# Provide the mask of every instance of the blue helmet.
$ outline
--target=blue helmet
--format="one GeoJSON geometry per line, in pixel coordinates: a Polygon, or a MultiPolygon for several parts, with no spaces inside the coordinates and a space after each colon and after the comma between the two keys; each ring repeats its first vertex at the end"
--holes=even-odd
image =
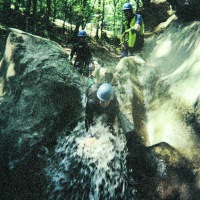
{"type": "Polygon", "coordinates": [[[88,67],[89,71],[93,71],[93,67],[90,63],[88,67]]]}
{"type": "Polygon", "coordinates": [[[83,37],[87,36],[87,34],[85,30],[80,30],[82,31],[79,31],[78,35],[79,37],[83,37]]]}
{"type": "Polygon", "coordinates": [[[97,97],[102,101],[109,101],[113,99],[114,94],[113,89],[111,85],[107,83],[103,83],[99,88],[97,92],[97,97]]]}
{"type": "Polygon", "coordinates": [[[123,11],[128,10],[132,10],[133,9],[131,4],[129,3],[125,3],[122,8],[123,11]]]}

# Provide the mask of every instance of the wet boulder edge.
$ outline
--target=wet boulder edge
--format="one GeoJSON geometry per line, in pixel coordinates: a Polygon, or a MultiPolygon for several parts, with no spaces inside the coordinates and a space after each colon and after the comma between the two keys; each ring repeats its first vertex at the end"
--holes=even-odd
{"type": "MultiPolygon", "coordinates": [[[[24,191],[19,188],[26,186],[27,179],[34,180],[37,186],[39,178],[36,174],[40,174],[44,163],[39,155],[47,153],[54,145],[59,134],[67,128],[70,129],[74,124],[76,118],[80,117],[82,110],[82,92],[80,89],[83,85],[81,78],[71,67],[67,60],[67,55],[63,49],[56,43],[46,39],[15,29],[11,29],[7,39],[4,53],[0,63],[0,133],[1,171],[0,175],[5,191],[9,188],[13,189],[17,192],[24,191]],[[20,181],[20,185],[16,189],[15,181],[20,181]]],[[[3,192],[4,199],[8,194],[10,198],[15,198],[14,193],[10,192],[6,194],[3,192]]],[[[37,195],[42,195],[38,189],[37,195]]],[[[41,187],[40,183],[36,188],[41,187]]],[[[36,194],[34,188],[32,192],[36,194]]]]}

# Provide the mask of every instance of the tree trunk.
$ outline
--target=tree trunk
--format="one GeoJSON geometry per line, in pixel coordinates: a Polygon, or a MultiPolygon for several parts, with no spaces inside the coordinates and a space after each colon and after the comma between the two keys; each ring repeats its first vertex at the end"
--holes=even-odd
{"type": "Polygon", "coordinates": [[[96,30],[96,34],[95,36],[98,40],[99,36],[99,21],[100,17],[99,19],[101,12],[100,13],[101,4],[101,0],[98,0],[98,9],[97,16],[98,14],[97,19],[97,23],[96,28],[97,26],[96,30]]]}
{"type": "Polygon", "coordinates": [[[26,31],[30,31],[31,27],[31,18],[30,14],[31,6],[31,0],[27,0],[26,4],[25,15],[26,19],[25,17],[26,21],[26,31]]]}
{"type": "Polygon", "coordinates": [[[36,17],[37,13],[37,0],[32,0],[33,6],[33,17],[34,27],[33,25],[34,31],[33,29],[34,33],[36,33],[37,23],[37,19],[36,21],[37,15],[36,17]]]}
{"type": "Polygon", "coordinates": [[[102,14],[101,25],[100,30],[101,28],[101,36],[102,38],[102,34],[104,25],[104,21],[105,9],[105,0],[103,0],[103,5],[102,14]]]}
{"type": "Polygon", "coordinates": [[[114,37],[116,34],[116,9],[117,5],[119,2],[119,0],[113,0],[114,10],[114,22],[113,29],[114,37]]]}
{"type": "Polygon", "coordinates": [[[47,4],[46,11],[46,16],[49,23],[49,21],[51,13],[51,0],[46,0],[46,6],[47,4]]]}
{"type": "Polygon", "coordinates": [[[43,5],[42,7],[43,3],[43,0],[40,0],[40,6],[39,4],[40,12],[43,11],[43,5]]]}
{"type": "Polygon", "coordinates": [[[57,14],[57,0],[55,0],[53,1],[54,5],[53,16],[53,21],[55,21],[57,14]]]}

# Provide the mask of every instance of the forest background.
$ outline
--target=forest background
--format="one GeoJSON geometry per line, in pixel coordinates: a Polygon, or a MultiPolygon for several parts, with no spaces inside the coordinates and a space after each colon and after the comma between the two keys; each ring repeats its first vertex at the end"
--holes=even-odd
{"type": "MultiPolygon", "coordinates": [[[[88,26],[93,30],[95,30],[94,37],[97,40],[102,40],[104,39],[110,42],[118,43],[118,36],[121,34],[122,24],[124,17],[122,10],[122,5],[128,1],[124,0],[55,0],[0,0],[0,24],[4,26],[15,28],[56,41],[60,44],[66,44],[66,42],[72,42],[76,37],[78,31],[88,26]]],[[[145,25],[146,31],[150,30],[164,20],[160,15],[156,20],[152,20],[148,23],[150,20],[146,20],[153,11],[149,6],[150,4],[150,0],[134,0],[130,1],[137,12],[143,15],[144,21],[148,21],[145,25]]]]}

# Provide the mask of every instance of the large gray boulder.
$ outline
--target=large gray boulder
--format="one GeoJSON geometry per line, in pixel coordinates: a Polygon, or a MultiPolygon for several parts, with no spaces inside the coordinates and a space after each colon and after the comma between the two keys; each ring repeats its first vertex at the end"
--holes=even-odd
{"type": "MultiPolygon", "coordinates": [[[[7,188],[6,184],[10,178],[10,183],[20,180],[19,188],[16,189],[16,192],[21,191],[20,187],[25,187],[29,176],[34,180],[38,180],[39,172],[43,169],[40,154],[46,153],[53,148],[56,140],[60,133],[67,129],[69,130],[75,126],[77,122],[77,118],[81,117],[82,107],[82,96],[80,88],[82,85],[81,77],[74,71],[68,62],[66,52],[57,44],[49,40],[26,33],[12,28],[8,37],[4,54],[0,64],[0,165],[1,171],[0,176],[2,181],[0,186],[7,188]]],[[[12,191],[10,193],[10,199],[15,197],[12,191]]],[[[24,198],[26,198],[26,193],[23,192],[24,198]]],[[[38,185],[38,181],[36,181],[34,185],[38,185]]],[[[42,196],[38,190],[38,195],[42,196]]],[[[36,186],[41,188],[42,186],[36,186]]],[[[20,194],[17,196],[20,198],[20,194]]]]}

